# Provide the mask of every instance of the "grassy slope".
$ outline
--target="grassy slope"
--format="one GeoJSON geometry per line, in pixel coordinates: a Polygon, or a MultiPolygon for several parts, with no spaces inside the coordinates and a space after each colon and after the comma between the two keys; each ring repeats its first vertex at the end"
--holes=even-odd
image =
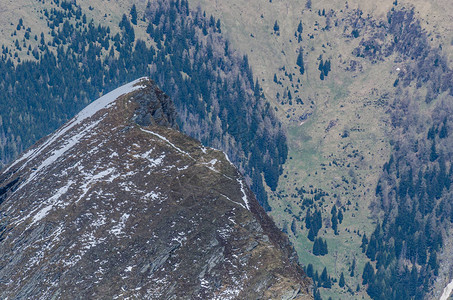
{"type": "MultiPolygon", "coordinates": [[[[331,276],[338,279],[341,272],[345,272],[346,283],[354,292],[366,259],[359,248],[363,231],[369,236],[375,225],[369,207],[374,199],[374,191],[379,173],[391,150],[388,141],[388,121],[385,112],[385,103],[391,98],[397,65],[393,56],[384,61],[373,64],[366,60],[354,57],[351,53],[366,33],[355,39],[348,35],[352,29],[344,31],[345,20],[353,8],[359,8],[364,11],[363,15],[371,14],[376,18],[384,18],[387,11],[393,7],[393,1],[349,1],[349,8],[341,1],[314,1],[311,11],[305,8],[306,1],[248,1],[234,0],[226,2],[221,1],[193,0],[193,6],[199,5],[210,14],[221,18],[224,31],[235,47],[248,54],[255,73],[263,87],[268,100],[278,109],[278,114],[287,127],[289,143],[289,159],[284,168],[277,191],[270,202],[273,209],[271,214],[281,228],[287,228],[303,264],[313,263],[320,273],[326,265],[331,276]],[[296,188],[320,188],[330,194],[321,205],[325,223],[330,217],[330,209],[337,198],[332,197],[333,193],[339,195],[341,206],[346,209],[344,222],[339,227],[339,235],[334,235],[332,229],[321,229],[320,235],[328,241],[329,255],[320,258],[311,254],[312,244],[306,237],[308,231],[299,228],[304,222],[297,221],[298,232],[294,236],[289,229],[294,215],[304,217],[306,212],[300,209],[299,197],[293,197],[296,188]],[[320,81],[317,58],[321,55],[332,60],[332,71],[324,81],[320,81]],[[301,45],[304,50],[306,72],[302,77],[296,67],[297,51],[301,45]],[[331,18],[332,28],[328,31],[322,30],[326,23],[326,18],[318,15],[318,9],[333,9],[335,15],[331,18]],[[300,97],[305,105],[295,104],[289,105],[287,100],[280,101],[286,87],[290,90],[293,98],[300,97]],[[294,35],[300,20],[304,24],[303,41],[299,45],[294,35]],[[362,64],[362,71],[351,72],[345,70],[352,59],[362,64]],[[352,278],[346,275],[354,256],[357,260],[356,276],[352,278]],[[273,26],[276,19],[281,29],[279,35],[273,33],[273,26]],[[312,113],[304,123],[300,117],[308,113],[312,113]],[[273,82],[274,72],[281,84],[273,82]],[[346,129],[350,137],[341,138],[346,129]],[[293,73],[293,80],[284,74],[293,73]],[[339,23],[338,28],[333,25],[336,19],[339,23]],[[327,131],[329,124],[336,124],[327,131]]],[[[434,32],[432,43],[444,45],[444,51],[452,57],[452,27],[451,16],[441,13],[443,7],[449,7],[447,1],[434,1],[428,4],[423,1],[411,1],[415,6],[426,30],[434,32]]],[[[322,292],[324,297],[341,295],[344,300],[352,296],[336,284],[334,290],[322,292]]],[[[366,297],[362,289],[354,298],[366,297]]]]}

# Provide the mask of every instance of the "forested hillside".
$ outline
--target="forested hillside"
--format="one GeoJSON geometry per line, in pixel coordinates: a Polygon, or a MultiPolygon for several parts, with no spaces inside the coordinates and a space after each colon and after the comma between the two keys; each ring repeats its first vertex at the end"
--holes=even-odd
{"type": "Polygon", "coordinates": [[[451,2],[441,0],[428,1],[327,1],[293,0],[268,2],[231,0],[228,4],[206,0],[192,0],[216,16],[225,16],[224,32],[236,47],[248,54],[251,65],[265,80],[262,85],[266,95],[278,109],[277,114],[288,129],[289,158],[283,169],[277,190],[270,196],[271,214],[282,229],[288,233],[298,252],[309,276],[314,279],[314,299],[410,299],[439,298],[443,289],[451,280],[451,243],[450,192],[451,148],[450,144],[451,116],[453,35],[451,2]]]}
{"type": "MultiPolygon", "coordinates": [[[[375,265],[367,264],[362,275],[363,283],[368,285],[367,293],[374,299],[425,299],[439,273],[440,266],[438,256],[444,245],[444,239],[452,228],[453,214],[451,185],[453,181],[453,138],[451,134],[453,127],[453,72],[440,50],[430,47],[426,33],[422,30],[413,10],[396,10],[388,13],[388,24],[384,28],[393,35],[393,42],[386,47],[387,55],[396,50],[403,57],[411,59],[394,84],[396,91],[389,112],[391,116],[393,150],[389,160],[384,164],[382,174],[376,189],[378,204],[384,213],[372,235],[362,243],[362,249],[375,265]],[[423,85],[428,88],[423,95],[418,89],[423,85]]],[[[444,249],[448,254],[450,250],[444,249]]]]}
{"type": "Polygon", "coordinates": [[[14,49],[3,46],[0,65],[0,73],[5,75],[0,78],[1,110],[1,141],[0,154],[2,163],[8,162],[37,140],[54,130],[96,97],[124,83],[149,74],[174,101],[179,115],[179,122],[183,131],[200,140],[206,145],[224,150],[245,176],[247,181],[263,206],[269,210],[263,178],[268,186],[275,190],[281,170],[280,165],[285,162],[287,154],[286,138],[281,126],[263,96],[258,81],[254,77],[247,57],[237,53],[221,35],[221,22],[200,11],[189,11],[188,1],[149,1],[145,11],[137,11],[135,4],[114,29],[90,19],[75,1],[61,1],[55,0],[50,2],[49,9],[41,9],[40,16],[46,19],[51,38],[46,40],[46,34],[25,27],[22,19],[18,20],[11,34],[18,37],[14,49]],[[142,24],[146,25],[146,41],[136,37],[136,32],[142,24]],[[20,59],[26,49],[27,59],[20,59]]]}

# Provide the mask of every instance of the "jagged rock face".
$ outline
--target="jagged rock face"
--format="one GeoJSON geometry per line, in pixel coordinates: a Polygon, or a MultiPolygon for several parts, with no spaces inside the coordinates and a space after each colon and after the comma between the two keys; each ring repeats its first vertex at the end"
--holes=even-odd
{"type": "Polygon", "coordinates": [[[95,298],[206,299],[311,299],[307,291],[309,283],[297,263],[297,257],[287,238],[279,231],[261,208],[237,171],[222,152],[204,147],[198,142],[178,132],[172,103],[149,79],[140,79],[116,90],[94,102],[56,132],[41,141],[0,174],[0,241],[0,298],[17,299],[91,299],[95,298]]]}

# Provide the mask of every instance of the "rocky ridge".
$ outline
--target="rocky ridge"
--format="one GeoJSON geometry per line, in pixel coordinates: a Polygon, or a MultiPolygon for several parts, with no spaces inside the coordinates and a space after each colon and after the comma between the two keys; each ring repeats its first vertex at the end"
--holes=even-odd
{"type": "Polygon", "coordinates": [[[95,101],[53,134],[41,140],[3,171],[0,176],[0,298],[16,299],[119,298],[178,299],[312,299],[307,290],[310,283],[297,263],[297,257],[286,236],[281,233],[259,205],[239,173],[221,151],[204,147],[197,141],[178,132],[173,104],[150,79],[142,78],[117,89],[95,101]]]}

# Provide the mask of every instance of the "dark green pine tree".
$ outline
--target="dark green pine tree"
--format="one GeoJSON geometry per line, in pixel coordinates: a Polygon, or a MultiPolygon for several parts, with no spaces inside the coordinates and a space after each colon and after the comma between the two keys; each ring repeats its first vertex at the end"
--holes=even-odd
{"type": "Polygon", "coordinates": [[[314,282],[318,282],[318,286],[319,284],[319,274],[317,269],[314,275],[313,280],[314,282]]]}
{"type": "Polygon", "coordinates": [[[152,37],[154,34],[154,28],[152,22],[150,22],[147,28],[146,32],[152,37]]]}
{"type": "Polygon", "coordinates": [[[413,266],[410,274],[409,287],[409,294],[411,297],[415,296],[417,290],[418,274],[417,267],[415,266],[413,266]]]}
{"type": "Polygon", "coordinates": [[[300,22],[298,26],[297,31],[301,34],[303,31],[303,27],[301,21],[300,22]]]}
{"type": "Polygon", "coordinates": [[[274,29],[274,33],[275,32],[279,31],[279,25],[277,19],[274,24],[273,31],[274,29]]]}
{"type": "Polygon", "coordinates": [[[434,252],[431,252],[430,257],[428,263],[428,264],[433,271],[434,269],[434,275],[437,276],[438,276],[438,272],[439,266],[437,262],[437,255],[436,251],[432,251],[434,252]]]}
{"type": "Polygon", "coordinates": [[[311,278],[314,276],[313,270],[313,266],[312,264],[308,264],[308,265],[305,271],[306,271],[307,276],[311,278]]]}
{"type": "Polygon", "coordinates": [[[313,228],[310,227],[308,234],[308,239],[313,242],[314,241],[316,236],[314,232],[313,228]]]}
{"type": "Polygon", "coordinates": [[[214,16],[211,15],[210,17],[209,24],[210,27],[215,28],[215,20],[214,16]]]}
{"type": "Polygon", "coordinates": [[[324,288],[331,288],[331,279],[327,272],[327,270],[325,266],[324,268],[320,278],[321,283],[324,288]]]}
{"type": "Polygon", "coordinates": [[[327,242],[320,237],[319,238],[315,238],[313,246],[313,254],[317,256],[321,255],[322,256],[328,254],[327,242]]]}
{"type": "Polygon", "coordinates": [[[342,289],[345,285],[345,281],[343,271],[340,276],[339,283],[339,285],[342,289]]]}
{"type": "Polygon", "coordinates": [[[425,264],[427,260],[427,256],[426,252],[427,250],[426,239],[424,235],[421,235],[418,240],[417,250],[418,254],[418,262],[420,265],[424,265],[425,264]]]}
{"type": "Polygon", "coordinates": [[[352,265],[350,268],[350,277],[354,277],[355,274],[356,260],[354,257],[352,265]]]}
{"type": "Polygon", "coordinates": [[[364,270],[362,276],[363,281],[362,284],[364,285],[372,282],[374,278],[374,269],[370,263],[371,262],[367,262],[364,268],[364,270]]]}
{"type": "Polygon", "coordinates": [[[134,3],[130,11],[131,18],[131,22],[132,24],[137,25],[137,11],[136,6],[134,3]]]}
{"type": "Polygon", "coordinates": [[[320,293],[318,289],[315,289],[314,294],[314,300],[322,300],[320,293]]]}
{"type": "Polygon", "coordinates": [[[312,217],[312,226],[311,226],[313,229],[316,237],[318,233],[318,232],[322,227],[322,215],[321,211],[316,209],[316,210],[312,217]]]}
{"type": "Polygon", "coordinates": [[[326,77],[331,70],[331,63],[330,59],[326,61],[323,67],[324,74],[326,77]]]}
{"type": "Polygon", "coordinates": [[[341,224],[343,220],[343,216],[344,217],[341,209],[339,209],[338,214],[338,220],[339,224],[341,224]]]}
{"type": "Polygon", "coordinates": [[[435,161],[438,157],[438,155],[436,149],[435,141],[433,140],[431,147],[430,160],[431,162],[435,161]]]}
{"type": "Polygon", "coordinates": [[[305,217],[305,226],[307,229],[311,228],[312,219],[310,209],[307,209],[305,217]]]}
{"type": "Polygon", "coordinates": [[[331,218],[332,228],[336,236],[337,234],[338,236],[338,223],[337,214],[337,210],[335,205],[334,204],[331,210],[331,218]]]}
{"type": "Polygon", "coordinates": [[[427,139],[432,140],[435,138],[436,130],[435,126],[434,125],[428,130],[427,139]]]}
{"type": "Polygon", "coordinates": [[[321,255],[327,255],[328,253],[327,241],[325,239],[324,241],[320,238],[322,244],[320,245],[322,245],[321,250],[321,255]]]}
{"type": "Polygon", "coordinates": [[[362,253],[365,253],[368,242],[368,240],[365,233],[362,237],[362,242],[360,248],[362,248],[362,253]]]}
{"type": "Polygon", "coordinates": [[[320,279],[323,283],[324,282],[328,280],[328,276],[326,267],[324,267],[324,268],[321,275],[320,279]]]}
{"type": "Polygon", "coordinates": [[[303,52],[302,46],[299,50],[299,52],[296,63],[299,67],[300,69],[300,73],[303,75],[305,71],[304,67],[303,52]]]}
{"type": "Polygon", "coordinates": [[[297,230],[295,219],[293,219],[291,225],[291,227],[290,227],[293,234],[296,235],[297,230]]]}
{"type": "Polygon", "coordinates": [[[371,259],[373,261],[375,260],[377,249],[377,243],[376,239],[374,235],[372,235],[370,239],[370,241],[368,245],[366,253],[367,257],[371,259]]]}
{"type": "Polygon", "coordinates": [[[312,251],[315,256],[316,256],[320,255],[321,251],[321,249],[322,245],[320,245],[319,238],[315,238],[313,246],[313,250],[312,251]]]}
{"type": "Polygon", "coordinates": [[[219,18],[216,23],[216,26],[217,32],[221,33],[221,23],[219,18]]]}

